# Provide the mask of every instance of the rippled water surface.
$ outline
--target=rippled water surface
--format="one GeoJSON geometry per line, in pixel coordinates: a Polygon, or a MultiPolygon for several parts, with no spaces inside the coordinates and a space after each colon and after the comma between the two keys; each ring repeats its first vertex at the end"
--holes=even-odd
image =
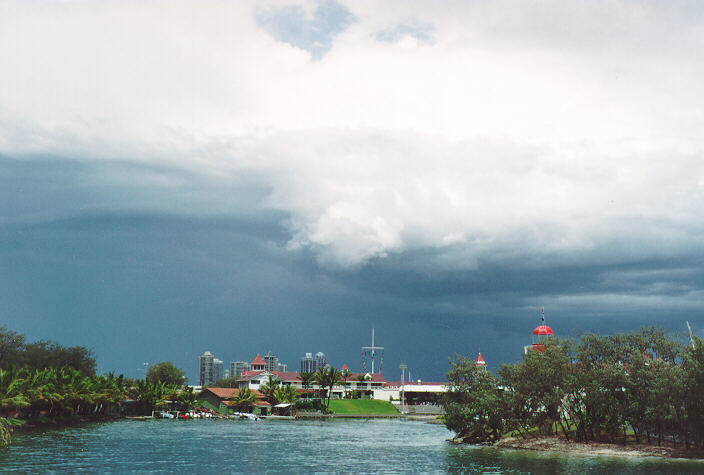
{"type": "Polygon", "coordinates": [[[116,472],[137,471],[166,472],[401,472],[570,473],[585,472],[704,472],[704,462],[642,458],[563,456],[453,445],[445,441],[451,435],[443,426],[414,421],[384,420],[289,421],[238,422],[208,420],[186,421],[124,421],[37,432],[17,433],[9,447],[0,448],[0,469],[4,471],[116,472]]]}

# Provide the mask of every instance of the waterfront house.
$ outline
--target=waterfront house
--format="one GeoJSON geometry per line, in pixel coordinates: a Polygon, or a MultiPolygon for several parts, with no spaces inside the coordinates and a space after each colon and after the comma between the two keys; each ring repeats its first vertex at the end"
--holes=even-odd
{"type": "MultiPolygon", "coordinates": [[[[321,388],[316,384],[312,384],[310,388],[304,388],[298,372],[260,371],[252,371],[243,372],[238,382],[238,388],[246,388],[259,391],[263,385],[267,383],[270,377],[281,382],[281,384],[290,385],[297,389],[299,398],[305,398],[310,397],[321,388]]],[[[374,391],[383,388],[386,381],[382,374],[358,373],[349,373],[345,381],[341,381],[338,385],[334,386],[332,398],[342,398],[346,392],[353,391],[357,391],[357,395],[361,397],[373,398],[374,391]]]]}
{"type": "MultiPolygon", "coordinates": [[[[222,415],[226,415],[235,412],[237,409],[231,400],[239,393],[240,389],[236,388],[216,388],[210,387],[202,390],[198,395],[198,400],[200,405],[208,409],[214,410],[222,415]]],[[[251,390],[256,399],[252,406],[244,412],[251,412],[257,414],[268,414],[271,406],[266,400],[264,395],[259,390],[251,390]]]]}

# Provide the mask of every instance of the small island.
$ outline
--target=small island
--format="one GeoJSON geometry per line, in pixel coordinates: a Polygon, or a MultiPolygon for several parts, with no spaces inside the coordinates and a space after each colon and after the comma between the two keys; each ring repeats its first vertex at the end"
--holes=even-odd
{"type": "Polygon", "coordinates": [[[448,378],[450,386],[444,398],[446,427],[456,434],[453,441],[459,443],[491,445],[504,448],[601,455],[620,455],[704,458],[704,343],[695,336],[683,339],[666,335],[663,330],[653,327],[622,334],[602,336],[591,334],[582,335],[578,340],[556,338],[550,328],[543,325],[533,333],[539,335],[539,341],[526,349],[522,361],[514,364],[503,364],[494,376],[482,362],[457,355],[451,363],[448,378]]]}

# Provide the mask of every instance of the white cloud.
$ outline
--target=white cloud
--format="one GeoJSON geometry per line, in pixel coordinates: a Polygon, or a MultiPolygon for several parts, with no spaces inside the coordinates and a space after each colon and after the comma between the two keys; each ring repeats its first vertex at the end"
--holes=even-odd
{"type": "MultiPolygon", "coordinates": [[[[5,3],[0,18],[0,59],[4,72],[0,85],[0,155],[52,154],[89,160],[115,158],[172,164],[236,183],[255,179],[273,191],[264,205],[290,213],[291,248],[311,247],[324,261],[348,266],[404,250],[431,247],[451,254],[443,265],[471,265],[479,256],[504,253],[542,256],[607,252],[607,259],[618,259],[629,245],[644,252],[672,252],[701,243],[704,163],[700,143],[704,125],[703,64],[697,60],[703,41],[701,7],[696,4],[523,2],[369,3],[354,1],[346,5],[357,20],[335,37],[331,50],[319,60],[262,30],[256,21],[257,2],[119,2],[5,3]],[[378,41],[378,31],[391,31],[400,24],[418,24],[432,30],[432,43],[401,34],[396,41],[378,41]]],[[[314,11],[310,2],[304,2],[303,11],[314,11]]]]}

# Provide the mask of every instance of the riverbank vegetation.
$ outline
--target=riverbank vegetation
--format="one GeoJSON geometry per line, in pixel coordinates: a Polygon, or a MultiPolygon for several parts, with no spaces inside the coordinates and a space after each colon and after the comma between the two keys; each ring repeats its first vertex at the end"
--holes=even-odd
{"type": "Polygon", "coordinates": [[[149,380],[135,380],[112,374],[100,375],[95,374],[96,363],[92,352],[83,347],[66,348],[55,342],[26,343],[24,336],[0,326],[0,445],[8,442],[10,429],[20,424],[27,426],[119,417],[123,415],[148,415],[156,409],[188,410],[196,405],[196,395],[190,387],[182,386],[184,373],[169,363],[154,365],[159,370],[151,372],[149,380]]]}
{"type": "Polygon", "coordinates": [[[685,449],[704,447],[704,343],[698,338],[683,340],[666,335],[662,330],[651,327],[624,334],[604,336],[588,334],[575,341],[568,339],[547,341],[543,351],[529,351],[519,363],[502,365],[495,375],[462,356],[455,357],[448,374],[450,388],[444,400],[446,426],[457,434],[457,438],[469,443],[492,443],[509,433],[521,439],[533,439],[548,435],[558,435],[568,441],[585,442],[634,443],[680,446],[685,449]]]}

